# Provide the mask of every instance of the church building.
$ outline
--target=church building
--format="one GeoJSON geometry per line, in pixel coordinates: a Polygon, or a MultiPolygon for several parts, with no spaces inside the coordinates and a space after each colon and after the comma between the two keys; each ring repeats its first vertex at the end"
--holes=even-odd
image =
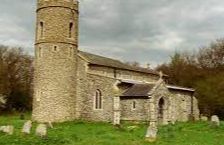
{"type": "Polygon", "coordinates": [[[76,120],[78,119],[92,121],[99,121],[110,122],[114,124],[120,124],[121,121],[142,121],[153,122],[161,124],[174,123],[177,121],[187,121],[192,118],[198,120],[199,114],[197,99],[194,96],[194,89],[169,85],[166,80],[169,76],[163,74],[147,68],[136,67],[128,65],[118,60],[97,55],[85,52],[79,50],[78,39],[79,34],[78,30],[79,18],[79,2],[75,0],[37,0],[37,10],[35,50],[34,79],[34,88],[33,105],[32,120],[39,122],[59,122],[76,120]]]}

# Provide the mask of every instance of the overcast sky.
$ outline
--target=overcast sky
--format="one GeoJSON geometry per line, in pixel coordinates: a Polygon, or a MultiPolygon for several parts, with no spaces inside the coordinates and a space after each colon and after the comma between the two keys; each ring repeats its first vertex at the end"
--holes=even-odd
{"type": "MultiPolygon", "coordinates": [[[[168,61],[170,56],[176,51],[180,52],[185,51],[195,52],[200,47],[205,45],[218,38],[223,38],[224,34],[224,0],[80,0],[80,40],[79,49],[98,54],[123,60],[124,61],[139,61],[142,65],[149,63],[153,66],[168,61]]],[[[31,53],[33,52],[35,21],[35,8],[36,0],[0,0],[0,44],[15,46],[21,46],[31,53]]]]}

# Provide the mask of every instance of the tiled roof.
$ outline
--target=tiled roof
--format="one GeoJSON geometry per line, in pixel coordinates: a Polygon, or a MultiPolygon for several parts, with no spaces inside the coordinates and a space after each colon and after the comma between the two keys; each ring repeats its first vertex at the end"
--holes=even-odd
{"type": "Polygon", "coordinates": [[[79,51],[79,55],[80,55],[86,59],[90,64],[93,64],[98,65],[111,67],[116,68],[128,70],[140,72],[156,75],[159,75],[159,73],[153,70],[140,67],[137,67],[131,66],[122,62],[118,60],[113,59],[101,56],[89,53],[81,51],[79,51]]]}
{"type": "Polygon", "coordinates": [[[120,96],[129,97],[142,97],[149,96],[149,92],[152,90],[155,85],[156,84],[135,84],[131,87],[120,96]]]}

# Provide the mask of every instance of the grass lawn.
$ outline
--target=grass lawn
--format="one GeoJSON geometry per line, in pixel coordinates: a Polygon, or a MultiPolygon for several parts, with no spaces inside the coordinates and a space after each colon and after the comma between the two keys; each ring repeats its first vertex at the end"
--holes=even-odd
{"type": "Polygon", "coordinates": [[[48,130],[48,137],[44,139],[39,138],[34,135],[36,124],[34,124],[31,135],[24,135],[20,132],[24,122],[24,120],[20,120],[18,115],[10,115],[8,116],[0,116],[0,126],[5,125],[14,125],[15,129],[14,135],[11,136],[0,133],[0,145],[152,145],[215,145],[224,145],[224,123],[222,122],[220,127],[218,128],[211,127],[208,123],[199,122],[195,123],[178,123],[175,125],[171,125],[160,127],[159,131],[158,140],[156,143],[148,143],[144,141],[144,136],[146,131],[147,125],[143,124],[138,124],[136,129],[132,130],[128,129],[128,126],[134,125],[125,123],[121,126],[123,127],[119,129],[107,123],[94,123],[78,121],[74,122],[68,122],[60,124],[54,124],[54,128],[48,130]]]}

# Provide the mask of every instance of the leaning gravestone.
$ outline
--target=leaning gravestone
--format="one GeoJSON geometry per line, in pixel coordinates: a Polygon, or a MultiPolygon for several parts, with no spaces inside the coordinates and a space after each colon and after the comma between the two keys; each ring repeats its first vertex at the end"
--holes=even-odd
{"type": "Polygon", "coordinates": [[[152,125],[148,127],[147,132],[145,138],[146,141],[151,142],[155,142],[157,137],[157,133],[158,131],[157,126],[152,126],[152,125]]]}
{"type": "Polygon", "coordinates": [[[206,116],[201,116],[200,120],[201,118],[201,121],[208,121],[208,117],[206,116]]]}
{"type": "Polygon", "coordinates": [[[1,126],[0,129],[1,132],[6,133],[10,135],[13,135],[14,129],[14,127],[9,125],[10,126],[1,126]]]}
{"type": "Polygon", "coordinates": [[[30,120],[26,122],[25,123],[22,129],[22,133],[26,134],[30,134],[30,133],[32,126],[32,121],[30,120]]]}
{"type": "Polygon", "coordinates": [[[220,126],[220,121],[218,116],[217,115],[213,115],[211,118],[211,121],[212,125],[216,126],[220,126]]]}
{"type": "Polygon", "coordinates": [[[39,124],[36,129],[36,135],[42,137],[46,137],[47,135],[47,126],[44,124],[39,124]]]}

